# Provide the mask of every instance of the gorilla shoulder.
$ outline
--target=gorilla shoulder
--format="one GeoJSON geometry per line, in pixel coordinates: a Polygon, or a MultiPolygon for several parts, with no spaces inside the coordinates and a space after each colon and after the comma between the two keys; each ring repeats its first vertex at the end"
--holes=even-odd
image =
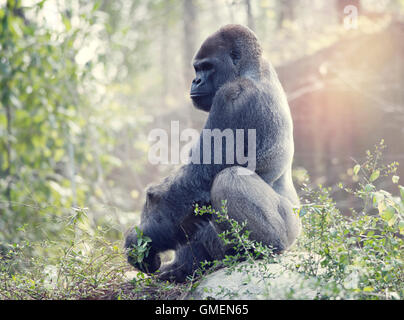
{"type": "Polygon", "coordinates": [[[245,77],[240,77],[236,79],[223,85],[217,92],[215,97],[213,101],[212,108],[214,109],[218,108],[222,110],[224,108],[231,108],[227,111],[237,111],[238,108],[244,108],[249,105],[254,104],[253,102],[261,95],[260,91],[255,82],[255,81],[245,77]]]}

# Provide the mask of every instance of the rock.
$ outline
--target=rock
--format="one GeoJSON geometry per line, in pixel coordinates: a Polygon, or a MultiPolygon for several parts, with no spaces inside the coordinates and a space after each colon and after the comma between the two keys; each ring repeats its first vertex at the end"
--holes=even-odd
{"type": "Polygon", "coordinates": [[[286,256],[279,257],[274,263],[265,263],[259,260],[252,263],[246,262],[241,263],[233,270],[226,268],[217,271],[204,277],[195,290],[188,295],[187,299],[220,299],[229,300],[233,299],[242,300],[268,299],[273,300],[296,299],[313,299],[317,296],[316,283],[316,279],[306,277],[301,273],[293,270],[290,265],[296,265],[296,257],[286,256]]]}

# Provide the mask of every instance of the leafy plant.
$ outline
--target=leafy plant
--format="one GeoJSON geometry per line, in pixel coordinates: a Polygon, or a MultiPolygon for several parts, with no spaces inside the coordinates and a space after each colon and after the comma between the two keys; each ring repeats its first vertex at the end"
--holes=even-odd
{"type": "Polygon", "coordinates": [[[225,225],[224,231],[218,234],[219,238],[222,240],[228,254],[221,260],[215,260],[210,262],[206,261],[201,263],[201,267],[198,274],[200,276],[209,268],[211,272],[220,267],[228,267],[228,273],[235,271],[243,272],[258,273],[258,276],[264,279],[271,276],[266,272],[268,263],[272,263],[275,259],[272,248],[266,246],[259,242],[250,239],[250,232],[246,227],[248,221],[239,222],[229,217],[227,209],[227,200],[222,200],[222,205],[220,210],[216,210],[209,206],[195,206],[195,215],[212,214],[217,224],[225,225]],[[247,264],[240,265],[240,261],[246,261],[247,264]]]}
{"type": "Polygon", "coordinates": [[[363,202],[362,209],[358,212],[351,210],[350,215],[342,215],[336,204],[330,197],[330,188],[319,187],[316,191],[306,185],[304,189],[305,195],[304,203],[299,211],[303,224],[304,234],[299,240],[297,247],[309,253],[308,257],[297,266],[306,274],[315,276],[323,283],[327,283],[327,292],[319,292],[319,297],[325,298],[402,299],[404,295],[403,251],[404,247],[403,236],[404,196],[402,186],[398,186],[399,196],[395,196],[384,190],[378,189],[375,184],[379,178],[393,175],[392,181],[398,183],[398,178],[395,174],[398,163],[394,162],[388,165],[379,164],[384,146],[383,140],[372,153],[368,151],[366,161],[361,164],[357,164],[353,169],[354,175],[360,175],[360,180],[356,189],[346,188],[340,183],[340,187],[363,202]]]}
{"type": "Polygon", "coordinates": [[[148,244],[152,242],[151,238],[144,235],[142,229],[141,231],[138,227],[134,227],[137,233],[137,243],[128,251],[128,255],[134,260],[140,263],[144,260],[144,258],[148,256],[151,246],[148,244]]]}

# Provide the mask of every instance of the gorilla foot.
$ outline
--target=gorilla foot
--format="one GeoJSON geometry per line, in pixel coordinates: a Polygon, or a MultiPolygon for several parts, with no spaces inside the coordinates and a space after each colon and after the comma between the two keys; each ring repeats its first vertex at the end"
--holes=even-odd
{"type": "Polygon", "coordinates": [[[188,270],[185,266],[185,264],[179,265],[177,263],[173,262],[173,263],[166,264],[161,267],[160,271],[157,275],[157,279],[164,281],[174,281],[180,283],[182,283],[186,281],[189,274],[188,270]]]}

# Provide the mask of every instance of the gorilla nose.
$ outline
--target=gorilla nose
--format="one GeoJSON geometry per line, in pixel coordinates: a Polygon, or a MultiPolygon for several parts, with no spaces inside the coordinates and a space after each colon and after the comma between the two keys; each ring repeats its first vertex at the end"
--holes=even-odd
{"type": "Polygon", "coordinates": [[[201,82],[202,81],[201,78],[195,78],[192,83],[195,85],[199,85],[201,82]]]}
{"type": "Polygon", "coordinates": [[[190,95],[192,96],[190,97],[195,97],[204,96],[208,94],[209,92],[208,88],[206,88],[205,82],[200,78],[195,78],[192,83],[190,95]]]}

